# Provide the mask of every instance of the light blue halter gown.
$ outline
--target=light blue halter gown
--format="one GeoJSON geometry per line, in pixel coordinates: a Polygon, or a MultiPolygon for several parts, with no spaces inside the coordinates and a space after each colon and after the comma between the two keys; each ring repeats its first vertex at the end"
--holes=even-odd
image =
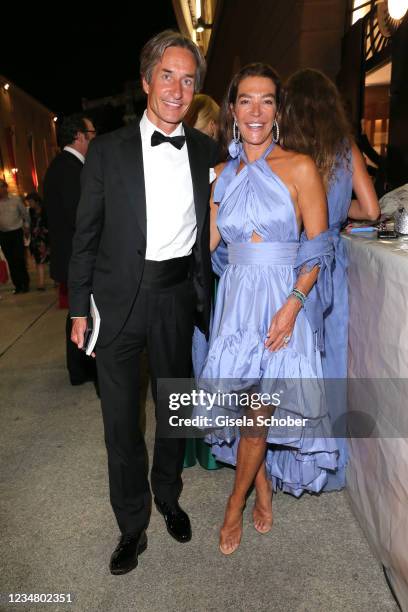
{"type": "Polygon", "coordinates": [[[340,230],[347,219],[352,193],[352,158],[350,150],[345,158],[339,160],[328,195],[329,229],[332,235],[335,256],[332,267],[333,283],[333,297],[332,304],[326,312],[324,318],[325,342],[325,349],[322,355],[323,376],[328,381],[327,388],[327,400],[329,412],[340,454],[337,471],[328,474],[328,481],[323,491],[339,490],[345,486],[346,468],[348,455],[346,434],[347,380],[348,318],[348,297],[347,274],[348,259],[343,240],[340,236],[340,230]]]}
{"type": "MultiPolygon", "coordinates": [[[[327,470],[336,470],[338,453],[336,443],[332,436],[324,397],[321,360],[323,312],[331,300],[331,281],[332,247],[329,236],[325,233],[301,245],[294,206],[288,189],[265,160],[273,145],[254,163],[248,163],[241,145],[229,149],[233,159],[228,161],[217,181],[213,200],[219,203],[217,222],[222,238],[228,246],[228,261],[219,283],[208,352],[198,382],[199,388],[215,393],[219,390],[230,392],[254,389],[272,394],[283,386],[292,400],[276,409],[274,416],[280,418],[288,416],[307,418],[307,425],[293,429],[271,426],[267,434],[268,447],[266,459],[267,472],[275,487],[299,496],[305,491],[319,492],[327,482],[327,470]],[[309,270],[316,264],[321,267],[317,284],[308,297],[308,307],[299,312],[291,339],[285,348],[275,352],[268,351],[264,345],[273,316],[284,303],[295,284],[300,270],[309,270]],[[254,232],[263,239],[260,243],[250,242],[254,232]],[[241,159],[245,166],[237,173],[241,159]]],[[[226,426],[206,435],[216,459],[235,465],[239,428],[226,426]]],[[[210,412],[207,405],[207,415],[214,419],[219,414],[225,414],[225,407],[215,406],[210,412]]],[[[227,412],[234,412],[233,406],[227,412]]]]}

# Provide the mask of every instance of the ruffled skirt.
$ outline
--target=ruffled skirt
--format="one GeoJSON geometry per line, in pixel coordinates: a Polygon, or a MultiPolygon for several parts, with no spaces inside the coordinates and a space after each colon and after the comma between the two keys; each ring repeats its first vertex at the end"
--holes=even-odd
{"type": "MultiPolygon", "coordinates": [[[[198,380],[199,388],[211,394],[233,394],[240,399],[244,394],[257,398],[259,394],[278,395],[280,399],[273,412],[273,422],[267,430],[266,470],[274,486],[299,497],[304,491],[319,492],[327,482],[327,472],[336,470],[338,453],[336,442],[332,436],[325,398],[320,354],[316,349],[312,331],[303,311],[299,312],[291,339],[286,347],[274,353],[265,348],[265,341],[273,316],[285,302],[296,281],[293,265],[274,261],[272,264],[228,264],[219,283],[208,354],[198,380]]],[[[227,419],[227,426],[212,429],[206,437],[217,460],[235,465],[240,427],[228,424],[232,419],[227,419]]],[[[212,423],[221,422],[217,418],[237,415],[241,412],[240,400],[233,402],[216,402],[212,407],[200,405],[194,413],[209,416],[212,423]]]]}

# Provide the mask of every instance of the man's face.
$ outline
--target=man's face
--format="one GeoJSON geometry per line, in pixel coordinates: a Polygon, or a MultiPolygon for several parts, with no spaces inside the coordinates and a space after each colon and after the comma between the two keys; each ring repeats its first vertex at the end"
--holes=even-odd
{"type": "Polygon", "coordinates": [[[197,67],[194,55],[187,49],[179,47],[168,47],[160,60],[154,67],[150,83],[142,79],[143,88],[148,97],[147,102],[147,118],[165,133],[171,133],[183,119],[193,98],[195,78],[197,67]]]}
{"type": "Polygon", "coordinates": [[[90,119],[84,118],[83,121],[86,127],[86,131],[78,131],[75,138],[74,143],[75,148],[83,155],[86,156],[88,149],[90,141],[96,136],[96,131],[90,119]]]}

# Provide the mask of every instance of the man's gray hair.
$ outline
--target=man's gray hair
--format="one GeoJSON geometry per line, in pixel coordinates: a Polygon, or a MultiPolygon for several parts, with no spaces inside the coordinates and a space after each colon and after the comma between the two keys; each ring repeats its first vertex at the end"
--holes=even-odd
{"type": "Polygon", "coordinates": [[[140,70],[141,76],[145,79],[147,83],[150,83],[154,67],[161,59],[167,48],[172,47],[180,47],[189,50],[193,55],[195,59],[197,67],[195,78],[195,83],[194,88],[196,92],[200,91],[202,86],[206,69],[206,61],[199,48],[191,39],[178,32],[170,30],[165,30],[152,38],[145,44],[141,52],[140,59],[140,70]]]}

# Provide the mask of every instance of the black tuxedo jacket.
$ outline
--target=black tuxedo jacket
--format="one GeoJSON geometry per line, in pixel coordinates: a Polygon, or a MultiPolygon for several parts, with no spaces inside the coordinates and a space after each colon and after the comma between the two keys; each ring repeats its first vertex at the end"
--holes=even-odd
{"type": "MultiPolygon", "coordinates": [[[[101,347],[109,344],[122,329],[138,292],[143,272],[146,249],[146,206],[142,148],[139,124],[137,123],[94,139],[89,148],[82,176],[82,192],[77,214],[76,226],[69,275],[69,299],[71,316],[86,316],[89,310],[89,295],[92,291],[101,316],[101,326],[98,343],[101,347]]],[[[197,299],[197,324],[204,333],[208,333],[211,293],[211,264],[209,248],[209,198],[210,194],[209,169],[216,164],[219,149],[212,140],[200,132],[184,125],[192,179],[197,223],[197,238],[193,250],[194,269],[193,278],[197,299]]],[[[160,180],[160,168],[157,167],[157,180],[160,180]]]]}
{"type": "Polygon", "coordinates": [[[44,180],[44,205],[47,216],[51,250],[50,259],[50,277],[57,281],[66,283],[68,278],[68,270],[72,247],[72,240],[74,235],[76,214],[80,198],[82,163],[76,156],[69,152],[63,151],[54,158],[47,170],[44,180]]]}

